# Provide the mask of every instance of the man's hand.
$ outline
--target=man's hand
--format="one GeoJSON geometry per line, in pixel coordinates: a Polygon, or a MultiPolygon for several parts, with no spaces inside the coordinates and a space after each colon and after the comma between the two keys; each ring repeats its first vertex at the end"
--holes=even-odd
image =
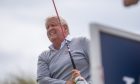
{"type": "Polygon", "coordinates": [[[71,79],[66,81],[66,84],[75,84],[75,78],[79,76],[81,76],[80,71],[75,69],[72,70],[72,75],[71,79]]]}
{"type": "Polygon", "coordinates": [[[76,69],[73,69],[72,72],[72,80],[79,76],[81,76],[80,71],[76,69]]]}
{"type": "Polygon", "coordinates": [[[66,84],[75,84],[75,82],[71,80],[66,81],[66,84]]]}
{"type": "MultiPolygon", "coordinates": [[[[72,84],[88,84],[86,80],[82,77],[79,70],[75,69],[73,69],[72,72],[72,78],[71,78],[73,82],[72,84]]],[[[68,84],[69,84],[69,83],[68,82],[68,84]]]]}

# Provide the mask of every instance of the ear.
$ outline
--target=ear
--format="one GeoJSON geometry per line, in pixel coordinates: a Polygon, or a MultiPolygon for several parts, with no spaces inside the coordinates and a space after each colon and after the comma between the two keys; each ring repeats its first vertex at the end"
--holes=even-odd
{"type": "Polygon", "coordinates": [[[69,33],[69,29],[67,25],[65,25],[67,24],[63,25],[64,29],[64,32],[65,30],[68,34],[69,33]]]}

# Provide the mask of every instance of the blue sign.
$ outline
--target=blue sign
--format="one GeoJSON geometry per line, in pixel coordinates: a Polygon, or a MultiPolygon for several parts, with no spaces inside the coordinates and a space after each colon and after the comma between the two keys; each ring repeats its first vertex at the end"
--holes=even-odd
{"type": "Polygon", "coordinates": [[[138,41],[122,37],[117,36],[112,34],[109,34],[104,32],[100,32],[100,36],[101,50],[102,63],[104,70],[104,80],[105,84],[140,84],[140,41],[138,41]]]}

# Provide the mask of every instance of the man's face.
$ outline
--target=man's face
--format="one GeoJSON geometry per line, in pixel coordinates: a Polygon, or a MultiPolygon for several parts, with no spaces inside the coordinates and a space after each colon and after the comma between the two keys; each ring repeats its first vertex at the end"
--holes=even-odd
{"type": "MultiPolygon", "coordinates": [[[[54,18],[52,18],[48,20],[46,30],[47,28],[47,35],[50,41],[53,42],[58,41],[62,41],[64,38],[62,30],[63,29],[66,29],[64,28],[61,29],[60,25],[58,21],[58,19],[54,18]]],[[[64,34],[66,31],[64,30],[64,34]]],[[[64,27],[63,25],[62,27],[64,27]]]]}

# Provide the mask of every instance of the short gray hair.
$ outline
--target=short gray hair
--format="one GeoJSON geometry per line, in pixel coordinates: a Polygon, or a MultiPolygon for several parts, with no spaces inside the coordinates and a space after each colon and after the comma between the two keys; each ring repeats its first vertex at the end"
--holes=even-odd
{"type": "MultiPolygon", "coordinates": [[[[69,32],[69,28],[67,23],[66,20],[61,17],[59,17],[61,24],[62,25],[66,25],[66,26],[68,30],[68,34],[69,32]]],[[[53,18],[58,19],[58,17],[56,16],[50,16],[46,18],[45,26],[47,27],[47,24],[49,20],[53,18]]]]}
{"type": "MultiPolygon", "coordinates": [[[[61,17],[59,17],[60,21],[62,25],[68,25],[66,21],[66,20],[61,17]]],[[[58,19],[58,17],[56,16],[50,16],[46,18],[45,26],[46,25],[47,25],[48,20],[52,18],[54,18],[58,19]]]]}

